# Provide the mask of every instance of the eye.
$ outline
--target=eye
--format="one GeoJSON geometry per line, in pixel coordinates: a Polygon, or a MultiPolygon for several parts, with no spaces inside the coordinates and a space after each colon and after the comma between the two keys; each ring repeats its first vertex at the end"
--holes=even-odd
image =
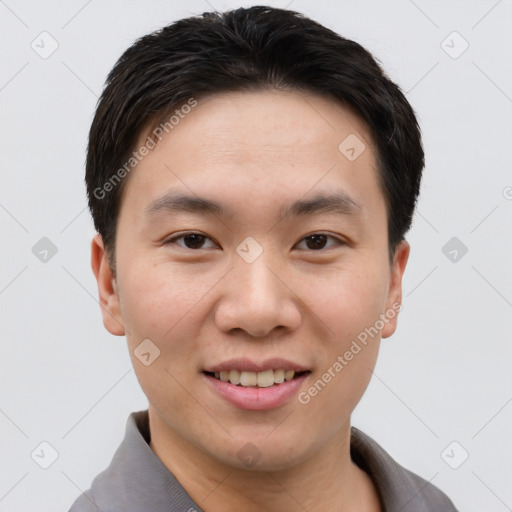
{"type": "Polygon", "coordinates": [[[335,237],[320,233],[314,233],[303,238],[297,246],[298,248],[303,249],[317,251],[323,249],[332,247],[338,245],[344,245],[343,241],[335,237]],[[326,245],[329,239],[333,240],[335,242],[330,245],[326,247],[326,245]],[[299,246],[304,243],[305,241],[306,247],[299,248],[299,246]]]}
{"type": "MultiPolygon", "coordinates": [[[[191,232],[172,237],[164,242],[164,245],[177,245],[185,249],[189,249],[194,250],[214,248],[218,246],[209,238],[200,233],[191,232]]],[[[302,250],[306,250],[319,251],[323,249],[328,249],[332,247],[344,245],[343,241],[335,237],[320,233],[314,233],[303,238],[296,247],[302,250]],[[328,243],[330,239],[331,243],[329,245],[328,243]]]]}
{"type": "Polygon", "coordinates": [[[198,233],[184,233],[186,234],[179,235],[169,239],[164,242],[164,245],[177,245],[186,249],[205,249],[217,246],[206,236],[202,234],[198,233]],[[213,244],[209,247],[205,245],[205,241],[209,241],[213,244]],[[179,243],[180,240],[183,243],[179,243]]]}

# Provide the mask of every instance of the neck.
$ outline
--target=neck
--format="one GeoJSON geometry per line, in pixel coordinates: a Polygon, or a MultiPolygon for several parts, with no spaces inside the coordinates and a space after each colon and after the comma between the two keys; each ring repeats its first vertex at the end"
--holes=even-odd
{"type": "Polygon", "coordinates": [[[259,471],[234,468],[203,452],[172,430],[150,407],[149,412],[151,439],[150,446],[165,466],[176,478],[195,502],[206,512],[237,512],[241,510],[249,512],[279,512],[291,510],[315,512],[325,511],[348,512],[380,512],[381,508],[377,492],[370,478],[350,459],[350,424],[346,425],[312,457],[284,470],[274,471],[259,471]]]}

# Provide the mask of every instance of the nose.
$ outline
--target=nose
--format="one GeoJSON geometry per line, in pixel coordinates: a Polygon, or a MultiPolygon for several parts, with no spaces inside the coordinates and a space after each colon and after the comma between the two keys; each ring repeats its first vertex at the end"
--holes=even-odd
{"type": "Polygon", "coordinates": [[[267,259],[264,252],[256,261],[249,263],[240,258],[235,262],[234,267],[227,275],[222,294],[218,301],[215,313],[215,321],[218,328],[226,334],[242,330],[252,337],[268,337],[276,329],[292,331],[300,326],[302,319],[300,307],[301,301],[298,295],[293,289],[293,283],[286,283],[286,275],[267,259]]]}

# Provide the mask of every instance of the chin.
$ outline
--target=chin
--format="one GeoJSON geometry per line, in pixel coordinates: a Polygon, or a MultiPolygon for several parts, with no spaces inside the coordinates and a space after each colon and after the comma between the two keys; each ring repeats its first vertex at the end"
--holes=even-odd
{"type": "MultiPolygon", "coordinates": [[[[272,434],[269,438],[269,431],[266,432],[260,436],[241,436],[234,440],[232,438],[228,450],[212,455],[226,465],[241,470],[245,470],[253,472],[272,472],[288,470],[308,459],[307,447],[303,447],[303,451],[296,450],[301,440],[295,441],[295,437],[290,435],[286,436],[278,436],[271,440],[272,434]]],[[[313,447],[310,447],[310,451],[313,451],[313,447]]]]}
{"type": "Polygon", "coordinates": [[[227,460],[222,460],[223,463],[228,466],[238,470],[258,473],[259,472],[276,472],[289,470],[298,464],[298,461],[290,460],[287,455],[272,453],[272,455],[261,453],[256,455],[255,458],[251,460],[247,460],[247,454],[245,454],[241,461],[237,454],[227,460]]]}

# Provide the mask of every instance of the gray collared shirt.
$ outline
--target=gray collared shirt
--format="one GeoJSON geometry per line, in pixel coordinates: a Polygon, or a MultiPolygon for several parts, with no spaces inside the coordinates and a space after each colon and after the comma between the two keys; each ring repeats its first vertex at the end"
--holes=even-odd
{"type": "MultiPolygon", "coordinates": [[[[150,434],[147,410],[132,413],[128,418],[125,437],[114,455],[109,467],[94,479],[90,489],[83,493],[72,506],[69,512],[201,512],[201,508],[195,503],[169,470],[163,464],[149,446],[150,434]]],[[[398,464],[374,441],[356,428],[351,428],[351,456],[355,463],[368,473],[377,489],[383,506],[383,512],[457,512],[449,498],[433,485],[398,464]]]]}

